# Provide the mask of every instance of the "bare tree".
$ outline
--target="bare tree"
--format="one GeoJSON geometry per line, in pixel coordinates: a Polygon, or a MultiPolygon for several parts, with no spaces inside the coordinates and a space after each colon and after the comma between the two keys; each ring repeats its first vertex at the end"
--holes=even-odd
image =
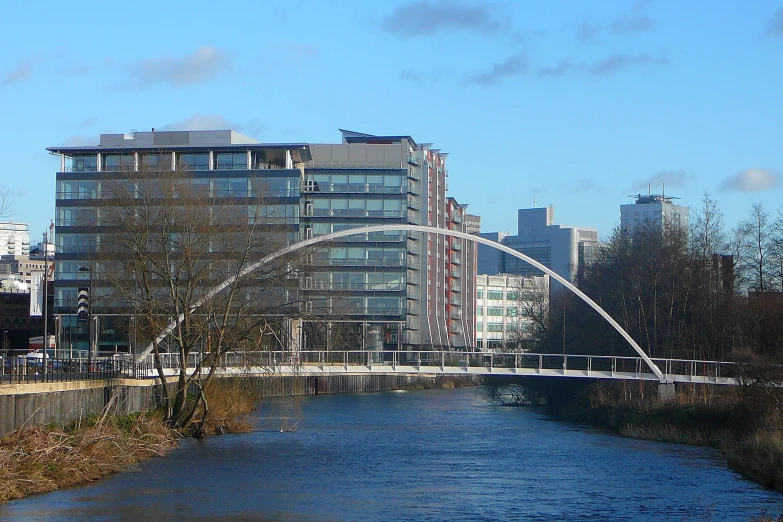
{"type": "Polygon", "coordinates": [[[736,231],[738,262],[738,271],[743,271],[748,283],[748,290],[763,292],[771,290],[770,283],[770,264],[773,245],[771,240],[772,234],[772,225],[767,211],[765,211],[761,203],[754,203],[747,219],[739,223],[736,231]]]}
{"type": "Polygon", "coordinates": [[[102,255],[97,260],[95,278],[106,282],[112,291],[106,304],[133,313],[139,338],[153,344],[154,360],[166,405],[165,419],[175,428],[184,429],[195,421],[194,435],[201,435],[209,413],[205,389],[214,377],[222,356],[228,352],[241,353],[265,348],[271,338],[286,340],[285,318],[298,314],[297,298],[298,282],[296,275],[297,260],[291,257],[281,259],[244,278],[235,277],[250,264],[285,245],[287,232],[271,204],[260,195],[238,204],[210,194],[208,187],[179,171],[125,172],[122,180],[104,182],[104,192],[110,196],[99,210],[99,220],[109,233],[100,238],[102,255]],[[176,354],[181,362],[174,377],[167,376],[164,359],[166,353],[176,354]],[[159,343],[155,337],[176,317],[183,318],[168,338],[159,343]],[[209,289],[230,278],[236,279],[226,289],[206,299],[209,289]],[[195,400],[189,400],[189,393],[196,389],[195,400]],[[191,373],[187,369],[189,364],[196,368],[191,373]]]}
{"type": "Polygon", "coordinates": [[[0,192],[0,219],[9,217],[12,213],[13,207],[13,197],[9,189],[0,192]]]}

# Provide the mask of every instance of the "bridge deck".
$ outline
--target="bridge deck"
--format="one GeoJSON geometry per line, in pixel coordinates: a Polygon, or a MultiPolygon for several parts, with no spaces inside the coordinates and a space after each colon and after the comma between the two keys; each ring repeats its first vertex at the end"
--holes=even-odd
{"type": "MultiPolygon", "coordinates": [[[[442,352],[356,351],[334,352],[319,351],[315,352],[256,352],[240,354],[227,354],[221,358],[217,371],[218,375],[291,375],[310,376],[392,374],[423,375],[480,375],[606,379],[623,380],[660,381],[641,357],[627,357],[515,353],[467,352],[442,352]]],[[[665,382],[734,385],[739,384],[736,365],[722,362],[669,359],[653,359],[664,375],[665,382]]],[[[167,376],[176,374],[180,365],[176,354],[164,354],[164,369],[167,376]]],[[[158,377],[149,359],[142,372],[136,372],[143,377],[158,377]]],[[[199,354],[193,354],[186,365],[189,372],[195,371],[200,359],[199,354]]]]}

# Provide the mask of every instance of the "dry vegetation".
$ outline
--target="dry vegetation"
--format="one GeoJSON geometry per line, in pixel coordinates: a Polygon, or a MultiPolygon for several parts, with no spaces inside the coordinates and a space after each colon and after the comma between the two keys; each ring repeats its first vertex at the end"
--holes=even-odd
{"type": "Polygon", "coordinates": [[[77,485],[96,480],[112,473],[123,471],[142,461],[164,454],[176,446],[178,438],[189,435],[210,435],[249,432],[253,426],[242,418],[255,409],[261,397],[259,390],[247,381],[237,379],[211,382],[204,391],[210,410],[204,429],[183,433],[169,427],[160,411],[128,415],[110,415],[111,403],[100,416],[91,416],[61,427],[55,425],[35,426],[13,432],[0,439],[0,503],[6,501],[77,485]]]}
{"type": "MultiPolygon", "coordinates": [[[[258,387],[253,385],[251,381],[239,379],[212,380],[205,390],[206,402],[210,410],[202,430],[204,435],[214,435],[232,433],[245,433],[252,430],[252,426],[244,417],[256,409],[262,395],[258,387]]],[[[199,430],[195,429],[194,433],[199,434],[199,430]]]]}
{"type": "Polygon", "coordinates": [[[63,427],[51,425],[33,427],[13,432],[0,439],[0,502],[54,490],[96,480],[112,473],[124,470],[139,462],[165,453],[176,446],[177,434],[165,426],[159,416],[138,414],[127,416],[116,416],[104,415],[90,417],[63,427]]]}

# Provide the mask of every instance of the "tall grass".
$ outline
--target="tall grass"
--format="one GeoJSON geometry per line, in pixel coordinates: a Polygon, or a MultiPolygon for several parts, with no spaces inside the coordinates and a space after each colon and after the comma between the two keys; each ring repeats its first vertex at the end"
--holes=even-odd
{"type": "Polygon", "coordinates": [[[176,445],[177,434],[165,426],[159,417],[147,415],[114,416],[103,414],[90,417],[63,427],[53,425],[37,426],[13,432],[0,439],[0,502],[96,480],[109,474],[127,469],[133,465],[150,457],[164,454],[176,445]]]}

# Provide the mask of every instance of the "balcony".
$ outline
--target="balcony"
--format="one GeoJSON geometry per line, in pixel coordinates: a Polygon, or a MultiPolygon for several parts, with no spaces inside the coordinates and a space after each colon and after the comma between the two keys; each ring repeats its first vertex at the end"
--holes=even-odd
{"type": "Polygon", "coordinates": [[[410,154],[407,155],[407,160],[408,164],[416,166],[418,166],[421,164],[419,159],[414,156],[416,155],[408,153],[410,154]]]}
{"type": "Polygon", "coordinates": [[[452,269],[450,272],[450,275],[454,278],[460,278],[461,276],[461,274],[459,270],[452,269]]]}

